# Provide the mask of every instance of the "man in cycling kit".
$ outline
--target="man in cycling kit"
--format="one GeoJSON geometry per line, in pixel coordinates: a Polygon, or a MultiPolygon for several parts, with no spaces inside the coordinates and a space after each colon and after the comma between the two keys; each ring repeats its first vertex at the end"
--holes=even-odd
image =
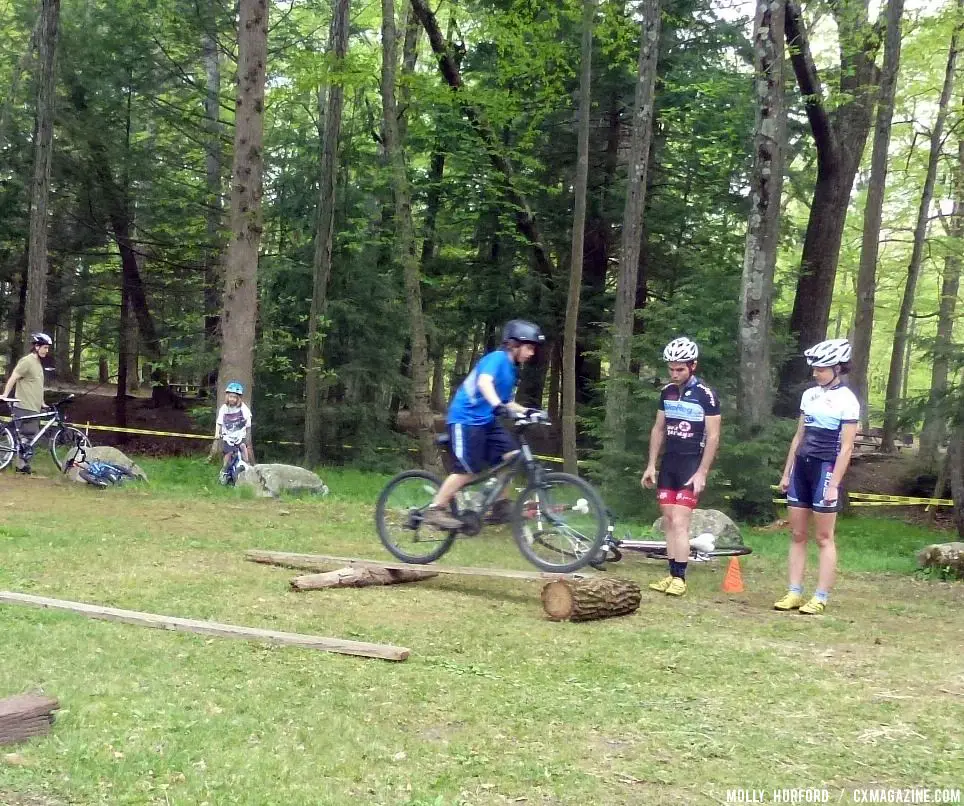
{"type": "MultiPolygon", "coordinates": [[[[423,517],[423,523],[445,530],[456,530],[463,524],[450,512],[449,505],[456,493],[478,473],[499,462],[518,449],[516,441],[501,425],[497,417],[504,410],[519,414],[526,413],[526,408],[512,400],[518,377],[518,368],[533,357],[545,338],[537,324],[523,320],[512,320],[504,326],[501,347],[483,356],[460,386],[449,407],[446,421],[450,439],[449,446],[456,470],[446,478],[423,517]]],[[[493,506],[491,521],[504,520],[510,502],[503,499],[493,506]]]]}
{"type": "Polygon", "coordinates": [[[852,349],[847,339],[831,339],[807,349],[804,354],[818,385],[803,392],[798,428],[790,446],[780,486],[786,493],[792,537],[789,552],[789,588],[787,594],[774,604],[775,609],[783,611],[796,610],[805,615],[818,615],[824,612],[834,580],[836,564],[835,530],[836,514],[840,508],[839,488],[850,462],[860,415],[859,402],[851,390],[842,383],[848,373],[852,349]],[[818,582],[814,596],[807,602],[803,595],[803,580],[806,560],[810,513],[812,511],[818,550],[818,582]]]}
{"type": "Polygon", "coordinates": [[[686,591],[685,577],[690,550],[689,533],[692,513],[705,486],[707,475],[716,455],[720,438],[721,416],[718,396],[714,390],[702,382],[695,374],[698,356],[698,346],[685,336],[670,342],[663,351],[663,358],[667,362],[671,380],[662,390],[656,420],[651,432],[648,463],[641,480],[642,487],[657,487],[658,499],[663,517],[669,563],[669,575],[649,586],[653,590],[674,596],[683,596],[686,591]],[[657,478],[656,462],[665,446],[657,478]]]}

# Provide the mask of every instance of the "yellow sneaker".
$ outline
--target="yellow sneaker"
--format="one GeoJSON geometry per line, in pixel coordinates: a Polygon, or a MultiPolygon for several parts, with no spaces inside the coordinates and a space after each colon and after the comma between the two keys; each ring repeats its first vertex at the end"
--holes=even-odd
{"type": "Polygon", "coordinates": [[[656,582],[650,584],[648,587],[653,590],[662,593],[666,593],[674,578],[668,575],[656,582]]]}
{"type": "Polygon", "coordinates": [[[805,604],[799,608],[799,613],[809,615],[819,615],[823,614],[826,608],[826,603],[818,600],[815,596],[805,604]]]}
{"type": "Polygon", "coordinates": [[[683,596],[686,592],[686,583],[682,578],[673,577],[665,592],[667,595],[679,597],[683,596]]]}
{"type": "Polygon", "coordinates": [[[806,601],[802,594],[799,594],[789,591],[779,600],[773,605],[774,609],[781,611],[786,611],[799,609],[806,601]]]}

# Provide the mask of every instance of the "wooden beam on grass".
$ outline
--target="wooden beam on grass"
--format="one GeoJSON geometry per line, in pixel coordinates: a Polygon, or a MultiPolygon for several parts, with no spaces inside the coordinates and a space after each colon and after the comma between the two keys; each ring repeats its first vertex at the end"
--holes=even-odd
{"type": "Polygon", "coordinates": [[[402,661],[408,658],[411,650],[401,647],[285,632],[160,615],[5,591],[0,591],[0,603],[17,604],[40,608],[78,613],[94,619],[114,621],[147,627],[237,639],[254,640],[277,645],[298,646],[329,652],[395,661],[402,661]]]}
{"type": "Polygon", "coordinates": [[[246,559],[253,562],[303,570],[321,571],[334,565],[345,567],[371,567],[396,570],[424,569],[443,575],[454,575],[491,577],[531,581],[541,581],[561,579],[580,579],[591,578],[593,574],[566,574],[487,568],[444,566],[433,563],[423,564],[414,564],[327,555],[304,554],[253,549],[245,552],[246,559]]]}

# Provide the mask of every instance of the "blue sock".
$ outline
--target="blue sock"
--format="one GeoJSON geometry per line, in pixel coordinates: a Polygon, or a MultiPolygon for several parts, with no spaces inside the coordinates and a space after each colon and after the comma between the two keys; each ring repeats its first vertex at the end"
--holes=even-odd
{"type": "Polygon", "coordinates": [[[817,589],[813,597],[818,601],[824,604],[828,603],[829,596],[829,592],[817,589]]]}
{"type": "Polygon", "coordinates": [[[669,575],[673,577],[677,576],[676,571],[676,561],[672,559],[668,560],[669,571],[669,575]]]}
{"type": "Polygon", "coordinates": [[[791,584],[789,587],[789,592],[798,595],[802,595],[803,591],[803,587],[801,583],[800,585],[791,584]]]}

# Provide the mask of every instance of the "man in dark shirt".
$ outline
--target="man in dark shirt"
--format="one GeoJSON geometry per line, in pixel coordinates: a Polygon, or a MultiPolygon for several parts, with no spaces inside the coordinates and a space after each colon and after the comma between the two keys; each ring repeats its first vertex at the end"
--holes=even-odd
{"type": "Polygon", "coordinates": [[[651,434],[648,463],[641,480],[642,487],[657,487],[666,538],[669,561],[669,575],[648,587],[654,590],[674,596],[683,596],[686,590],[685,575],[690,552],[689,531],[692,513],[706,484],[706,478],[718,449],[721,423],[719,400],[716,392],[695,376],[698,353],[698,346],[685,336],[671,341],[664,350],[663,356],[668,365],[671,381],[661,392],[659,409],[651,434]],[[655,464],[665,446],[658,476],[655,464]]]}

